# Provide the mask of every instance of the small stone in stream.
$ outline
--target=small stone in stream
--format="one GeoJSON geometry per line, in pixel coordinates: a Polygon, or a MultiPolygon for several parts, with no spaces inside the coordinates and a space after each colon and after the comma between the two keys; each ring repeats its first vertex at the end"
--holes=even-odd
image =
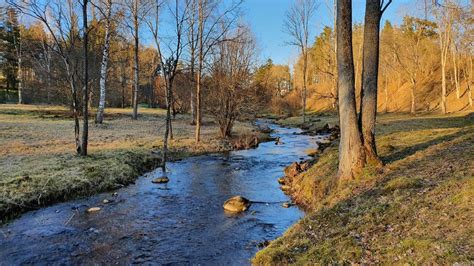
{"type": "Polygon", "coordinates": [[[169,178],[165,176],[157,178],[156,177],[153,181],[152,179],[152,183],[159,184],[163,183],[167,183],[169,182],[169,178]]]}
{"type": "Polygon", "coordinates": [[[107,199],[105,199],[102,201],[103,204],[107,204],[111,202],[107,199]]]}
{"type": "Polygon", "coordinates": [[[280,188],[282,189],[280,190],[287,191],[291,189],[291,187],[287,185],[282,185],[280,188]]]}
{"type": "Polygon", "coordinates": [[[281,205],[283,206],[281,207],[288,208],[291,206],[291,203],[285,202],[281,205]]]}
{"type": "Polygon", "coordinates": [[[278,183],[283,185],[284,183],[285,185],[285,178],[283,177],[279,178],[278,179],[278,183]]]}
{"type": "Polygon", "coordinates": [[[97,212],[101,210],[101,208],[99,207],[92,207],[88,209],[87,212],[90,213],[97,212]]]}
{"type": "Polygon", "coordinates": [[[238,213],[245,211],[249,208],[251,204],[250,200],[240,196],[235,196],[224,202],[223,208],[227,211],[231,212],[238,213]]]}
{"type": "Polygon", "coordinates": [[[281,138],[277,137],[275,143],[275,145],[280,145],[285,144],[279,139],[281,138]]]}
{"type": "Polygon", "coordinates": [[[119,195],[117,194],[119,193],[116,192],[112,193],[113,198],[114,197],[117,197],[119,195]]]}

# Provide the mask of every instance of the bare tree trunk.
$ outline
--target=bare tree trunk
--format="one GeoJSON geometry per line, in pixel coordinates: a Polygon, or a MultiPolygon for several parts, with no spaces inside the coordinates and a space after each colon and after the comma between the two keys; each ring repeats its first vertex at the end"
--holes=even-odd
{"type": "Polygon", "coordinates": [[[388,81],[389,80],[385,79],[384,84],[384,94],[385,98],[384,113],[388,113],[388,97],[389,99],[388,94],[388,81]]]}
{"type": "Polygon", "coordinates": [[[306,110],[307,92],[307,65],[308,57],[307,52],[308,54],[307,47],[304,47],[303,50],[304,63],[303,70],[303,108],[302,106],[303,123],[307,122],[306,121],[306,110]]]}
{"type": "Polygon", "coordinates": [[[382,13],[380,9],[381,4],[379,0],[366,0],[366,8],[364,30],[363,59],[361,98],[359,124],[361,128],[363,144],[365,149],[366,159],[369,162],[381,165],[382,163],[377,153],[375,137],[375,129],[377,109],[378,79],[379,55],[379,40],[380,20],[382,13]]]}
{"type": "Polygon", "coordinates": [[[334,49],[334,92],[333,107],[337,112],[338,108],[338,90],[337,85],[338,81],[337,72],[337,33],[336,35],[337,29],[337,0],[334,0],[334,49]]]}
{"type": "Polygon", "coordinates": [[[133,110],[132,119],[135,120],[138,118],[138,102],[139,80],[139,39],[138,26],[139,28],[138,21],[138,0],[134,0],[133,14],[134,26],[134,87],[132,104],[133,106],[133,110]]]}
{"type": "Polygon", "coordinates": [[[416,82],[412,77],[411,84],[412,82],[411,95],[411,108],[410,110],[411,114],[415,114],[416,112],[416,100],[415,95],[416,89],[416,82]]]}
{"type": "Polygon", "coordinates": [[[457,58],[457,54],[455,46],[454,47],[454,43],[452,49],[453,68],[454,79],[456,91],[456,95],[457,99],[460,99],[461,95],[460,94],[460,86],[458,69],[457,58]]]}
{"type": "Polygon", "coordinates": [[[110,23],[112,7],[112,0],[107,0],[106,5],[106,10],[107,14],[106,15],[105,28],[104,45],[102,58],[100,70],[100,77],[99,84],[100,88],[99,105],[97,114],[96,119],[96,123],[102,124],[104,115],[106,92],[107,70],[109,57],[110,37],[110,23]]]}
{"type": "Polygon", "coordinates": [[[337,51],[338,73],[339,105],[339,112],[341,135],[339,150],[339,159],[338,176],[340,180],[346,180],[355,178],[362,169],[365,164],[365,159],[364,150],[362,145],[361,136],[358,124],[356,111],[355,88],[354,66],[352,46],[352,0],[338,0],[337,11],[337,51]]]}
{"type": "Polygon", "coordinates": [[[87,156],[88,138],[88,105],[89,95],[88,88],[89,84],[88,69],[88,36],[87,13],[87,5],[89,0],[83,0],[83,29],[84,33],[83,42],[84,69],[84,73],[83,96],[83,128],[81,148],[81,156],[87,156]]]}
{"type": "Polygon", "coordinates": [[[203,57],[203,28],[204,19],[203,8],[203,0],[199,0],[198,13],[198,41],[199,51],[198,62],[198,66],[196,78],[196,126],[195,139],[196,143],[200,141],[201,121],[202,120],[201,115],[202,111],[201,102],[201,82],[203,63],[204,58],[203,57]]]}
{"type": "Polygon", "coordinates": [[[440,106],[441,104],[441,110],[443,114],[445,114],[447,113],[446,106],[446,60],[443,56],[442,61],[441,67],[442,81],[442,86],[441,97],[441,101],[440,106]]]}
{"type": "Polygon", "coordinates": [[[168,80],[166,86],[165,92],[166,110],[166,122],[165,133],[163,141],[162,166],[162,170],[165,176],[166,176],[166,167],[168,148],[168,141],[170,133],[171,127],[171,101],[172,81],[168,80]]]}
{"type": "Polygon", "coordinates": [[[469,56],[469,69],[468,84],[468,101],[470,106],[473,107],[474,107],[473,103],[472,92],[472,87],[473,69],[473,63],[472,56],[469,56]]]}

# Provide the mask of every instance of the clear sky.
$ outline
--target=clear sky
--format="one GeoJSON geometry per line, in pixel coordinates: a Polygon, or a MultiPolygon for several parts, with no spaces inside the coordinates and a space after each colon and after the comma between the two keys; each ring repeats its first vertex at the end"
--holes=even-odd
{"type": "MultiPolygon", "coordinates": [[[[277,64],[292,64],[298,54],[297,48],[286,45],[285,43],[290,37],[283,31],[283,23],[286,12],[295,0],[245,0],[243,8],[246,22],[249,23],[256,37],[260,49],[259,53],[262,61],[271,58],[277,64]]],[[[319,34],[325,25],[333,27],[333,13],[332,15],[333,0],[317,0],[320,4],[315,16],[312,22],[313,28],[311,39],[312,44],[315,35],[319,34]]],[[[414,4],[415,0],[394,0],[384,14],[383,20],[387,19],[396,24],[400,22],[404,14],[413,12],[414,4]]],[[[365,9],[365,0],[353,0],[353,21],[359,23],[363,22],[365,9]]]]}

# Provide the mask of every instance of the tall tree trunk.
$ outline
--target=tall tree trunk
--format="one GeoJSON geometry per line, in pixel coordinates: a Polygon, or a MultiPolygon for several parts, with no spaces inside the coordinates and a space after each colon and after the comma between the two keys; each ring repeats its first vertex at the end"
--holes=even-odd
{"type": "Polygon", "coordinates": [[[165,176],[166,174],[166,167],[168,148],[168,142],[171,126],[171,91],[172,81],[167,81],[165,92],[166,110],[166,122],[165,133],[163,141],[162,163],[162,170],[165,176]]]}
{"type": "Polygon", "coordinates": [[[441,70],[442,78],[442,86],[441,97],[441,101],[440,106],[441,104],[441,110],[443,114],[445,114],[447,113],[446,100],[446,78],[446,60],[444,57],[442,60],[441,70]]]}
{"type": "Polygon", "coordinates": [[[379,36],[381,12],[380,7],[380,0],[366,0],[366,6],[364,32],[362,78],[361,98],[359,124],[362,132],[362,138],[366,156],[367,162],[373,163],[381,165],[382,163],[377,153],[375,135],[375,129],[377,109],[378,79],[379,55],[379,36]]]}
{"type": "Polygon", "coordinates": [[[339,101],[339,112],[341,135],[339,150],[339,159],[338,176],[340,180],[346,180],[355,178],[362,169],[365,164],[365,156],[358,124],[356,111],[355,88],[354,66],[352,44],[352,0],[337,0],[337,52],[339,101]]]}
{"type": "Polygon", "coordinates": [[[88,150],[87,152],[88,142],[88,105],[89,95],[88,88],[89,84],[88,69],[88,36],[87,13],[87,5],[89,0],[83,0],[83,29],[84,33],[83,42],[84,69],[84,73],[83,96],[83,128],[81,148],[81,155],[86,157],[88,150]]]}
{"type": "Polygon", "coordinates": [[[467,85],[468,87],[468,100],[470,107],[474,107],[473,102],[472,88],[473,84],[472,85],[473,73],[473,63],[472,56],[469,56],[469,72],[467,85]]]}
{"type": "Polygon", "coordinates": [[[198,67],[196,75],[196,124],[195,141],[198,142],[200,141],[200,135],[202,118],[201,117],[202,112],[201,99],[201,82],[203,63],[204,58],[203,57],[204,48],[203,37],[203,30],[204,30],[203,26],[204,21],[203,6],[203,0],[199,0],[198,13],[198,42],[199,50],[198,63],[198,67]]]}
{"type": "Polygon", "coordinates": [[[456,91],[456,95],[457,99],[460,99],[461,95],[460,94],[460,86],[458,69],[457,58],[457,53],[454,43],[452,49],[453,68],[454,79],[456,91]]]}
{"type": "Polygon", "coordinates": [[[307,92],[307,68],[308,54],[307,47],[303,47],[303,55],[304,59],[303,72],[303,108],[302,106],[303,123],[307,122],[306,121],[306,110],[307,92]]]}
{"type": "Polygon", "coordinates": [[[135,120],[138,118],[138,102],[139,80],[139,39],[138,26],[139,28],[138,21],[138,0],[134,0],[134,10],[133,14],[134,24],[134,87],[132,104],[133,106],[133,110],[132,119],[135,120]]]}
{"type": "Polygon", "coordinates": [[[23,102],[23,98],[22,93],[23,87],[22,70],[22,60],[21,56],[19,57],[18,58],[18,70],[17,74],[18,86],[18,104],[22,104],[23,102]]]}
{"type": "Polygon", "coordinates": [[[416,93],[416,81],[413,77],[411,80],[412,85],[411,90],[411,108],[410,110],[411,114],[415,114],[416,112],[416,93]]]}
{"type": "Polygon", "coordinates": [[[104,45],[102,58],[100,70],[100,77],[99,84],[100,88],[99,105],[97,114],[96,119],[96,123],[102,124],[104,116],[106,93],[107,70],[109,57],[110,37],[110,24],[112,5],[112,1],[108,0],[106,4],[106,19],[105,28],[104,45]]]}
{"type": "Polygon", "coordinates": [[[334,110],[338,111],[338,90],[337,85],[338,81],[337,72],[337,33],[336,35],[337,29],[337,0],[334,0],[334,34],[334,83],[334,87],[333,89],[334,93],[333,106],[334,110]]]}
{"type": "Polygon", "coordinates": [[[388,92],[388,81],[389,80],[385,79],[384,84],[384,94],[385,98],[384,103],[385,103],[384,108],[384,113],[388,113],[388,97],[389,99],[388,92]]]}

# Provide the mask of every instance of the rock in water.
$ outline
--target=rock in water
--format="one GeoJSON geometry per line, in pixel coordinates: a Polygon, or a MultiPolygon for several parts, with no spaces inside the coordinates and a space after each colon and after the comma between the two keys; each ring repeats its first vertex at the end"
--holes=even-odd
{"type": "Polygon", "coordinates": [[[169,182],[169,178],[165,176],[157,178],[156,178],[152,180],[152,183],[159,184],[163,183],[167,183],[169,182]]]}
{"type": "Polygon", "coordinates": [[[249,208],[251,204],[250,200],[240,196],[234,196],[226,201],[223,206],[223,208],[227,211],[231,212],[238,213],[245,211],[249,208]]]}
{"type": "Polygon", "coordinates": [[[88,209],[87,212],[90,213],[97,212],[101,210],[101,208],[99,207],[92,207],[88,209]]]}
{"type": "Polygon", "coordinates": [[[279,178],[278,179],[278,183],[283,185],[284,184],[286,183],[285,178],[283,177],[279,178]]]}

